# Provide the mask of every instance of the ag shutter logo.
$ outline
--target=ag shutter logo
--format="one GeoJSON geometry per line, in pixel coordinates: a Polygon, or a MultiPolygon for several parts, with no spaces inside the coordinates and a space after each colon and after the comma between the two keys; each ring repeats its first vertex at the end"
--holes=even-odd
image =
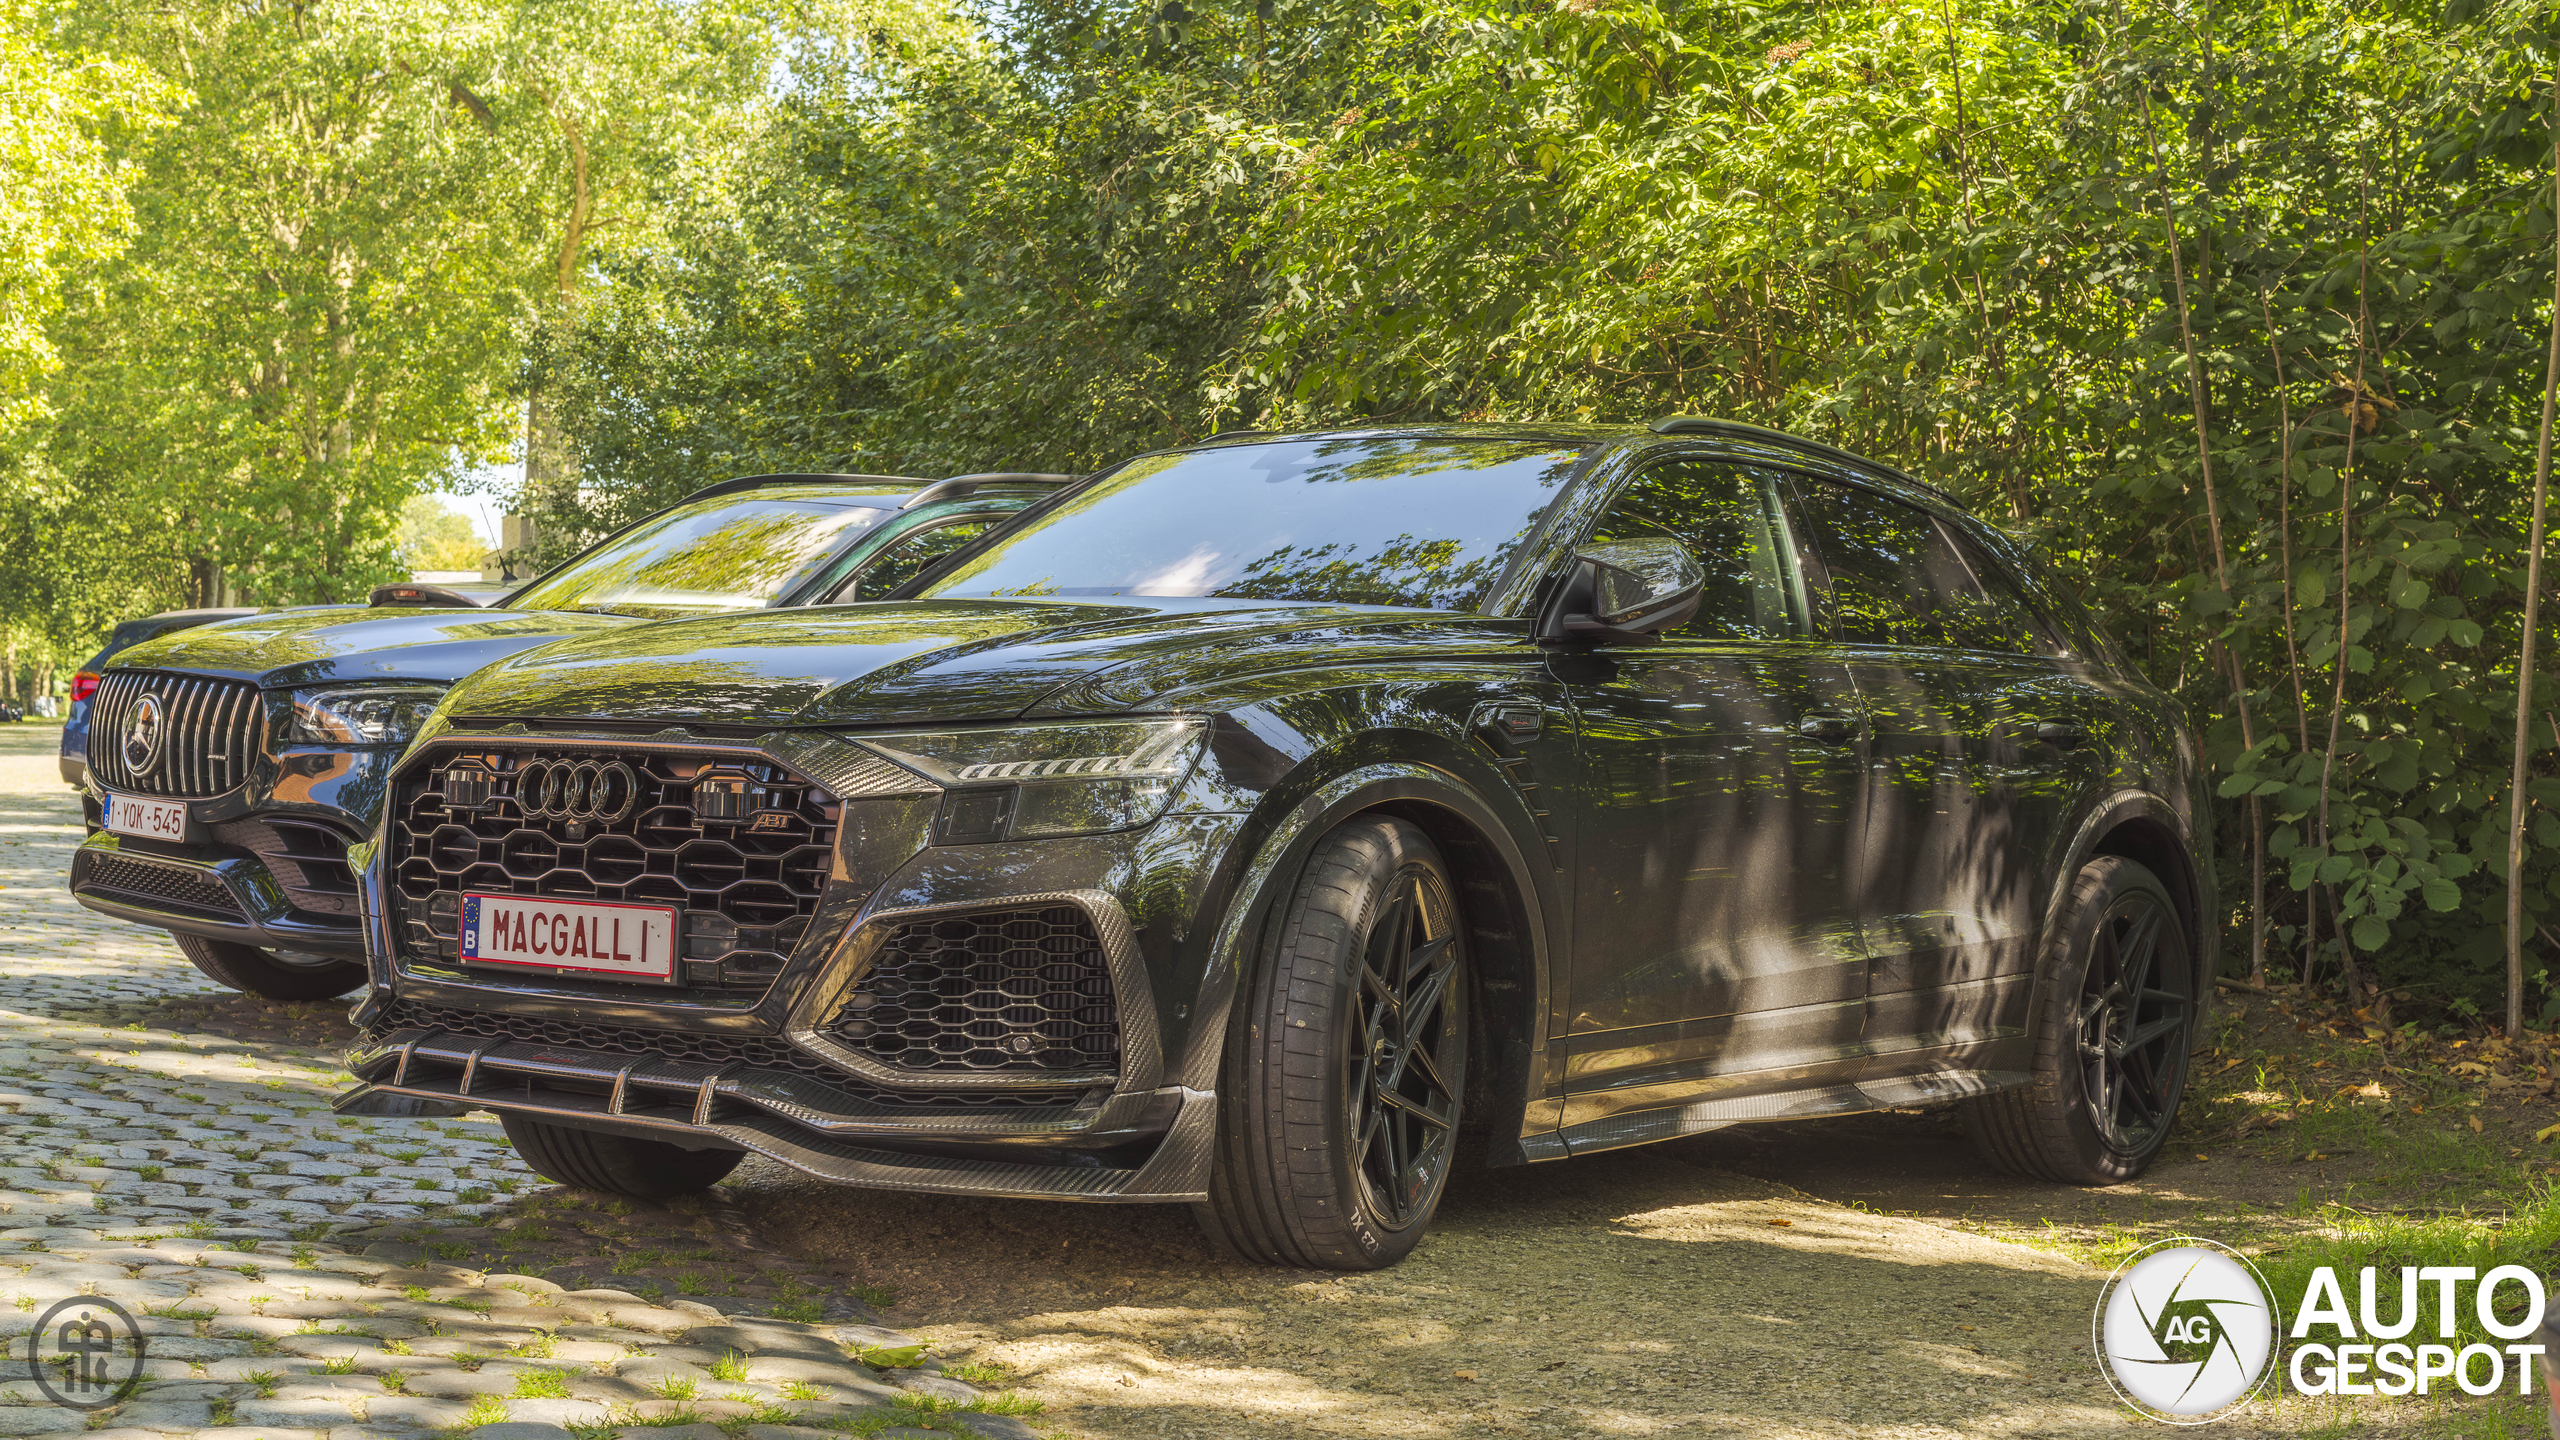
{"type": "Polygon", "coordinates": [[[2225,1417],[2255,1395],[2270,1376],[2281,1318],[2265,1280],[2242,1256],[2215,1241],[2179,1236],[2144,1248],[2119,1266],[2099,1299],[2093,1323],[2093,1347],[2103,1372],[2122,1399],[2151,1418],[2174,1424],[2200,1424],[2225,1417]]]}

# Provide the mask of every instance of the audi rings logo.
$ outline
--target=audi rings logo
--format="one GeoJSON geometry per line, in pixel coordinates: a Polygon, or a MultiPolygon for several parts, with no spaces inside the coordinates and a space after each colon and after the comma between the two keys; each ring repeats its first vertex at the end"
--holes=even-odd
{"type": "Polygon", "coordinates": [[[122,756],[131,772],[136,778],[147,777],[161,758],[166,725],[165,704],[156,693],[146,693],[140,697],[129,714],[122,742],[122,756]]]}
{"type": "Polygon", "coordinates": [[[629,815],[636,804],[639,788],[636,773],[622,761],[537,761],[525,766],[517,778],[517,798],[523,813],[533,818],[609,823],[629,815]]]}

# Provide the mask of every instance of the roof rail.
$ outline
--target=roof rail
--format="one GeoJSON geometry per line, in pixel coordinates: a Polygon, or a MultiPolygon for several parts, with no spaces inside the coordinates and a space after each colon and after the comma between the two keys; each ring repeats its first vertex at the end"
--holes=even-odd
{"type": "Polygon", "coordinates": [[[1227,439],[1269,435],[1280,433],[1258,428],[1239,428],[1215,431],[1201,438],[1200,443],[1220,439],[1227,439]]]}
{"type": "Polygon", "coordinates": [[[675,503],[683,504],[774,484],[797,482],[871,482],[927,484],[926,477],[870,474],[776,472],[735,477],[688,494],[675,503]]]}
{"type": "Polygon", "coordinates": [[[1027,487],[1053,489],[1077,483],[1083,476],[1033,472],[986,472],[955,477],[932,483],[904,502],[899,508],[907,509],[974,492],[982,488],[1012,488],[1027,487]]]}
{"type": "Polygon", "coordinates": [[[1650,428],[1658,434],[1719,434],[1742,439],[1781,442],[1878,471],[1932,495],[1960,509],[1966,509],[1965,503],[1940,487],[1919,479],[1896,467],[1822,442],[1768,427],[1712,417],[1680,415],[1654,421],[1650,428]]]}

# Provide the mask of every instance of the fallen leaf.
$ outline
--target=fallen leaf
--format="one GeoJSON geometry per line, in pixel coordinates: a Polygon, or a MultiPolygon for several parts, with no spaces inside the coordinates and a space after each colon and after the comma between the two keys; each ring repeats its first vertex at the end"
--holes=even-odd
{"type": "Polygon", "coordinates": [[[1453,1377],[1459,1380],[1473,1382],[1478,1379],[1478,1372],[1474,1370],[1459,1370],[1453,1372],[1453,1377]]]}
{"type": "Polygon", "coordinates": [[[2194,1158],[2199,1161],[2207,1161],[2210,1157],[2203,1153],[2198,1153],[2194,1158]]]}
{"type": "Polygon", "coordinates": [[[1783,1227],[1791,1227],[1793,1223],[1791,1219],[1784,1219],[1769,1219],[1766,1223],[1772,1226],[1783,1227]]]}
{"type": "Polygon", "coordinates": [[[2476,1133],[2482,1131],[2482,1124],[2478,1116],[2474,1115],[2469,1118],[2468,1123],[2469,1129],[2476,1133]]]}

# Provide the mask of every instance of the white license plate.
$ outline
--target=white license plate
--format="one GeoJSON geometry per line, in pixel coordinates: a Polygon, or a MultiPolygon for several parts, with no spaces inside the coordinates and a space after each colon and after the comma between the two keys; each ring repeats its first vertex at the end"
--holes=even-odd
{"type": "Polygon", "coordinates": [[[633,980],[668,982],[674,978],[678,924],[674,908],[606,902],[581,902],[503,895],[465,893],[460,928],[460,957],[464,962],[522,967],[633,980]]]}
{"type": "Polygon", "coordinates": [[[183,843],[193,839],[187,802],[121,795],[109,793],[102,798],[102,822],[105,829],[121,835],[183,843]]]}

